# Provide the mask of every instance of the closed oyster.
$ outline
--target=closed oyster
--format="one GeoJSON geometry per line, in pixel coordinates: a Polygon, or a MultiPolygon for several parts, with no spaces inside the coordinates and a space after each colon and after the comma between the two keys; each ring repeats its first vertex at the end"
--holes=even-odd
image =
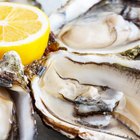
{"type": "Polygon", "coordinates": [[[31,80],[32,93],[35,101],[35,105],[39,112],[43,121],[54,129],[71,138],[79,137],[85,140],[91,140],[95,139],[106,140],[116,140],[133,139],[139,140],[140,133],[139,106],[139,94],[140,76],[139,78],[140,70],[140,61],[129,60],[112,55],[105,56],[95,55],[84,55],[74,54],[69,52],[63,51],[58,51],[52,53],[48,55],[47,59],[44,59],[44,66],[38,71],[38,75],[34,75],[31,80]]]}
{"type": "Polygon", "coordinates": [[[4,140],[7,139],[16,140],[14,139],[26,140],[30,140],[34,139],[35,133],[36,131],[35,126],[35,122],[33,116],[33,110],[30,97],[29,90],[27,86],[28,81],[27,80],[26,76],[24,74],[24,68],[22,64],[19,56],[16,52],[12,51],[7,53],[6,53],[3,58],[0,62],[0,86],[4,88],[0,88],[0,103],[1,105],[0,110],[1,114],[0,125],[0,139],[4,140]],[[15,126],[14,122],[14,119],[17,120],[15,126]]]}

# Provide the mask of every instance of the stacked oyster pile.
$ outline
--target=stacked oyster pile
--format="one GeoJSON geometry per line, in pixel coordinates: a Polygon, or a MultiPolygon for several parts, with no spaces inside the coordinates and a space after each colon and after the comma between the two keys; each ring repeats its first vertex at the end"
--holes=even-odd
{"type": "MultiPolygon", "coordinates": [[[[0,81],[2,87],[0,92],[5,94],[0,94],[0,101],[4,108],[0,108],[0,112],[4,112],[2,117],[4,121],[2,121],[0,127],[6,126],[4,130],[0,128],[0,136],[5,136],[3,139],[10,136],[14,137],[19,133],[21,139],[31,140],[34,136],[35,128],[35,124],[32,113],[33,113],[30,97],[29,95],[31,95],[35,109],[39,114],[44,122],[49,126],[70,138],[80,137],[85,140],[123,140],[127,139],[136,140],[140,140],[140,60],[134,60],[140,53],[140,42],[139,13],[140,9],[138,4],[119,0],[112,1],[106,0],[88,0],[82,3],[80,0],[66,0],[57,5],[55,12],[49,11],[51,26],[56,38],[51,34],[48,46],[42,58],[23,68],[23,67],[18,56],[15,52],[10,52],[6,54],[1,62],[0,81]],[[27,129],[27,123],[31,123],[31,127],[27,129]],[[10,119],[10,123],[8,123],[6,117],[10,119]],[[16,127],[18,123],[20,127],[16,127]]],[[[43,8],[47,11],[46,7],[43,3],[43,8]]],[[[37,2],[43,2],[41,0],[37,2]]]]}

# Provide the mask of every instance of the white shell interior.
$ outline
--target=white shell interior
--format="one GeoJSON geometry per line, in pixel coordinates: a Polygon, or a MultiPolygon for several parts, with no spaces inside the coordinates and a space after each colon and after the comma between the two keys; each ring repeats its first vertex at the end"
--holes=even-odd
{"type": "Polygon", "coordinates": [[[13,116],[13,112],[14,106],[12,99],[11,99],[9,94],[5,89],[1,88],[0,89],[0,140],[4,140],[7,139],[10,134],[10,131],[12,127],[13,119],[12,121],[13,116]]]}
{"type": "Polygon", "coordinates": [[[138,112],[140,112],[138,106],[140,106],[139,101],[139,86],[140,82],[139,75],[135,81],[136,73],[130,68],[134,68],[137,72],[139,69],[140,61],[134,62],[136,61],[130,61],[114,57],[116,56],[104,56],[103,60],[101,56],[96,55],[91,57],[90,55],[82,56],[62,51],[51,54],[46,64],[47,69],[41,78],[35,77],[32,81],[32,88],[34,95],[36,107],[42,112],[44,116],[44,120],[47,119],[53,121],[51,125],[55,128],[55,123],[66,126],[70,128],[74,128],[80,131],[81,126],[85,129],[85,132],[90,131],[93,135],[100,131],[102,133],[106,133],[111,134],[106,138],[114,137],[115,140],[119,138],[113,135],[119,135],[119,137],[129,137],[134,139],[138,138],[133,132],[129,130],[132,129],[132,130],[139,135],[139,127],[140,129],[139,120],[139,116],[138,112]],[[124,97],[127,101],[127,103],[122,101],[124,106],[120,110],[116,109],[115,116],[108,123],[108,119],[104,122],[102,116],[97,116],[98,120],[93,122],[95,116],[94,114],[92,119],[92,117],[86,118],[86,122],[87,121],[93,124],[98,123],[108,124],[105,128],[104,127],[99,129],[94,128],[87,125],[83,125],[78,122],[85,118],[79,116],[75,116],[74,104],[64,99],[60,93],[63,89],[67,90],[66,93],[73,94],[75,93],[69,84],[71,84],[67,81],[78,81],[78,84],[86,84],[90,86],[96,85],[101,86],[107,86],[115,90],[123,92],[124,97]],[[130,128],[130,129],[126,127],[118,121],[117,122],[116,118],[120,120],[122,122],[130,128]],[[117,63],[122,66],[117,68],[115,65],[117,63]],[[119,111],[120,118],[116,115],[119,111]],[[128,111],[127,109],[124,113],[125,107],[128,107],[128,111]],[[132,108],[135,110],[130,112],[132,108]],[[124,67],[126,70],[124,71],[124,67]],[[129,103],[129,99],[131,99],[129,103]]]}

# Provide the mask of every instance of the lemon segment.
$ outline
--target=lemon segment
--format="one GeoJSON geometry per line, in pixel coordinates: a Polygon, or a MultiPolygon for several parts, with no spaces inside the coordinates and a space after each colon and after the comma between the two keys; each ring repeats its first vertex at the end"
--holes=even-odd
{"type": "Polygon", "coordinates": [[[42,11],[35,7],[21,4],[12,3],[4,2],[0,2],[0,52],[0,58],[2,57],[5,52],[9,51],[14,50],[18,52],[21,58],[24,65],[26,65],[37,59],[39,59],[43,54],[48,42],[48,39],[50,31],[50,27],[48,17],[42,11]]]}
{"type": "Polygon", "coordinates": [[[3,28],[4,27],[0,26],[0,41],[2,41],[3,37],[2,36],[2,32],[3,28]]]}
{"type": "Polygon", "coordinates": [[[0,14],[1,12],[0,16],[0,20],[1,20],[5,19],[10,12],[11,12],[12,8],[13,7],[7,6],[0,6],[0,14]]]}

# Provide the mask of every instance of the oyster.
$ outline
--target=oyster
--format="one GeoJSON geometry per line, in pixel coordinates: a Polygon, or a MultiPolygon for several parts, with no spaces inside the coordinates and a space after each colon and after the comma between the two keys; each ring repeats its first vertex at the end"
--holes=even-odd
{"type": "Polygon", "coordinates": [[[34,139],[35,133],[36,132],[35,125],[35,121],[33,117],[33,110],[30,97],[29,90],[27,86],[28,81],[27,80],[26,76],[24,74],[24,68],[19,57],[17,53],[13,51],[6,53],[3,58],[0,62],[0,86],[4,88],[0,88],[0,100],[1,106],[0,110],[2,115],[1,114],[0,129],[0,139],[6,139],[10,137],[10,138],[24,140],[30,140],[34,139]],[[14,117],[13,113],[15,112],[16,120],[16,125],[15,127],[14,122],[13,119],[14,117]],[[18,136],[13,138],[12,136],[16,136],[16,131],[20,132],[19,133],[18,136]],[[9,133],[12,132],[14,133],[9,133]]]}
{"type": "Polygon", "coordinates": [[[140,132],[139,106],[140,88],[140,61],[129,60],[112,55],[101,56],[99,55],[83,55],[75,54],[65,51],[60,50],[56,52],[50,53],[47,58],[43,60],[44,66],[38,71],[38,75],[34,75],[31,80],[32,93],[35,101],[35,105],[38,110],[41,117],[46,124],[50,126],[54,129],[71,138],[79,137],[85,140],[91,140],[95,139],[106,140],[136,139],[139,140],[140,132]]]}
{"type": "Polygon", "coordinates": [[[134,23],[126,21],[122,16],[111,12],[107,12],[94,17],[89,15],[86,17],[73,22],[68,24],[62,28],[58,35],[58,38],[65,44],[65,48],[66,48],[70,51],[80,53],[88,53],[109,54],[113,54],[111,53],[125,55],[131,58],[135,58],[140,52],[140,48],[139,46],[140,42],[139,37],[140,32],[139,27],[137,27],[134,23]]]}
{"type": "Polygon", "coordinates": [[[134,24],[123,19],[123,17],[119,15],[112,13],[108,12],[110,13],[104,13],[103,15],[99,15],[98,17],[91,19],[88,18],[80,20],[75,23],[72,23],[65,26],[60,32],[58,36],[58,37],[65,45],[65,46],[69,51],[81,53],[91,53],[108,54],[115,53],[122,54],[120,53],[125,52],[128,50],[135,49],[133,48],[139,47],[140,31],[138,27],[134,24]]]}
{"type": "MultiPolygon", "coordinates": [[[[140,41],[139,17],[140,11],[136,2],[132,3],[128,3],[127,1],[122,0],[108,1],[110,0],[99,1],[101,0],[86,1],[86,4],[80,0],[76,0],[68,1],[66,0],[59,3],[55,2],[56,8],[52,8],[55,12],[51,12],[47,10],[47,6],[40,1],[37,1],[42,4],[44,11],[46,8],[46,13],[48,13],[51,15],[49,17],[51,25],[51,29],[55,34],[58,38],[58,42],[61,44],[59,49],[66,49],[71,52],[86,54],[118,54],[133,59],[140,54],[140,46],[139,48],[140,41]]],[[[52,4],[52,1],[48,1],[47,3],[52,4]]]]}

